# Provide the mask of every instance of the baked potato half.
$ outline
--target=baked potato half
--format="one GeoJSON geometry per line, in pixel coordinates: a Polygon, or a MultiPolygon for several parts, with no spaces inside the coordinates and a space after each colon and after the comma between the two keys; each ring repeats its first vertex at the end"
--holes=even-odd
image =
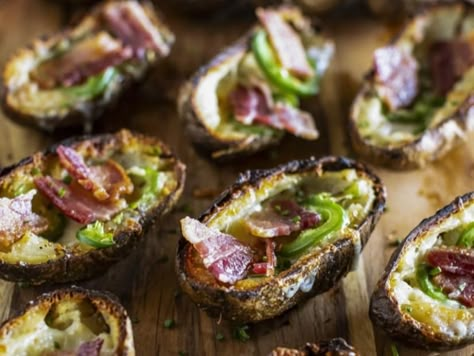
{"type": "Polygon", "coordinates": [[[375,163],[393,168],[406,169],[422,167],[428,162],[439,159],[456,145],[463,142],[466,133],[474,128],[474,117],[471,111],[474,101],[472,94],[474,88],[474,7],[459,2],[428,7],[412,19],[406,26],[393,43],[374,52],[374,66],[364,83],[352,106],[349,123],[350,134],[353,147],[358,154],[375,163]]]}
{"type": "Polygon", "coordinates": [[[473,247],[474,237],[474,193],[468,193],[458,198],[431,217],[424,220],[412,230],[392,256],[383,276],[379,282],[371,299],[370,316],[374,324],[395,338],[418,347],[431,350],[444,350],[458,348],[474,342],[474,281],[472,265],[474,258],[473,247]]]}
{"type": "Polygon", "coordinates": [[[25,309],[16,316],[4,322],[0,328],[0,355],[28,356],[36,355],[49,356],[85,355],[90,356],[108,355],[127,356],[135,355],[132,326],[126,311],[120,304],[115,297],[108,293],[73,287],[58,290],[43,294],[27,305],[25,309]]]}
{"type": "Polygon", "coordinates": [[[43,152],[37,153],[15,165],[0,171],[0,214],[2,218],[0,225],[0,277],[7,280],[32,284],[67,282],[91,277],[105,270],[114,263],[127,256],[153,222],[171,209],[181,195],[185,177],[185,167],[170,151],[165,145],[156,139],[123,130],[117,133],[70,139],[43,152]]]}
{"type": "Polygon", "coordinates": [[[278,8],[260,8],[256,10],[260,22],[244,36],[231,46],[225,49],[200,69],[181,88],[178,100],[178,111],[185,124],[186,131],[194,144],[215,159],[229,159],[241,155],[251,154],[278,143],[285,132],[310,140],[316,139],[318,135],[312,116],[299,108],[299,98],[318,95],[320,81],[328,66],[333,52],[333,43],[315,32],[310,23],[296,7],[285,6],[278,8]]]}
{"type": "Polygon", "coordinates": [[[356,265],[357,259],[384,209],[385,201],[385,189],[380,180],[364,166],[346,158],[328,157],[320,159],[310,159],[290,162],[270,170],[249,171],[241,175],[234,184],[227,189],[198,220],[187,217],[181,220],[182,237],[179,242],[177,257],[177,269],[179,284],[192,300],[213,317],[220,317],[241,322],[256,322],[276,317],[297,304],[332,287],[356,265]]]}
{"type": "Polygon", "coordinates": [[[283,347],[279,347],[272,351],[269,356],[359,356],[360,354],[350,345],[342,338],[336,338],[326,341],[322,341],[318,343],[307,343],[303,348],[299,349],[292,349],[283,347]]]}
{"type": "Polygon", "coordinates": [[[104,110],[115,102],[125,90],[142,79],[150,67],[156,63],[159,58],[167,55],[174,40],[173,35],[158,17],[150,3],[142,3],[132,0],[107,1],[97,5],[76,25],[49,37],[36,39],[30,46],[18,50],[6,63],[3,74],[3,108],[6,115],[19,123],[25,124],[49,131],[59,127],[84,125],[89,130],[93,120],[101,115],[104,110]]]}

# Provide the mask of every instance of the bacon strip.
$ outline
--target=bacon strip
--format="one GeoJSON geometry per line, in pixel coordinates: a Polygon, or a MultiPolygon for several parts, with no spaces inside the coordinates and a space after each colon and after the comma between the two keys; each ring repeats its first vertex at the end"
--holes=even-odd
{"type": "Polygon", "coordinates": [[[451,90],[454,85],[471,66],[474,65],[474,37],[472,36],[467,39],[459,39],[448,41],[440,41],[433,44],[429,51],[430,67],[435,89],[438,94],[444,96],[451,90]]]}
{"type": "Polygon", "coordinates": [[[294,232],[301,231],[313,227],[320,222],[321,218],[317,213],[306,211],[293,201],[289,200],[274,200],[263,208],[263,210],[252,214],[245,220],[245,225],[252,235],[265,238],[281,236],[287,236],[294,232]]]}
{"type": "Polygon", "coordinates": [[[82,187],[89,191],[91,191],[96,199],[103,201],[108,199],[115,200],[119,199],[121,194],[130,194],[133,190],[133,185],[130,179],[120,165],[114,161],[110,160],[100,165],[90,167],[86,165],[82,156],[71,147],[60,145],[56,151],[59,157],[60,162],[65,169],[75,178],[82,187]]]}
{"type": "Polygon", "coordinates": [[[265,274],[268,278],[274,275],[277,262],[275,252],[275,242],[271,239],[265,239],[266,249],[266,255],[267,261],[265,262],[253,263],[252,267],[252,271],[257,274],[265,274]]]}
{"type": "Polygon", "coordinates": [[[319,135],[311,115],[283,103],[277,103],[271,107],[263,92],[257,87],[248,88],[241,86],[237,86],[235,90],[231,92],[229,98],[236,120],[244,124],[249,125],[253,123],[261,124],[281,130],[285,130],[297,136],[310,140],[316,139],[319,135]]]}
{"type": "Polygon", "coordinates": [[[281,65],[284,68],[296,76],[303,78],[307,78],[314,75],[314,71],[308,62],[306,52],[300,37],[297,33],[276,11],[260,8],[256,10],[257,16],[264,27],[270,38],[272,45],[275,50],[281,65]]]}
{"type": "Polygon", "coordinates": [[[208,227],[197,220],[189,217],[186,217],[181,220],[181,228],[183,235],[195,248],[201,257],[205,266],[214,276],[218,280],[223,283],[229,284],[233,284],[242,279],[246,276],[253,259],[253,252],[251,248],[243,244],[232,236],[221,232],[219,230],[208,227]]]}
{"type": "Polygon", "coordinates": [[[28,193],[20,195],[12,199],[6,198],[0,198],[0,249],[5,249],[9,247],[15,242],[23,237],[26,232],[30,231],[36,234],[44,231],[48,228],[48,223],[46,219],[36,214],[32,210],[32,200],[36,193],[36,190],[32,189],[28,193]]]}
{"type": "Polygon", "coordinates": [[[115,35],[126,45],[132,48],[137,57],[142,57],[147,49],[153,50],[164,56],[168,54],[170,50],[170,46],[165,41],[162,35],[147,15],[142,7],[138,2],[132,1],[125,1],[123,2],[112,2],[106,5],[103,10],[102,16],[106,24],[115,35]]]}
{"type": "Polygon", "coordinates": [[[374,53],[375,81],[377,85],[377,90],[379,95],[389,106],[393,110],[408,106],[412,103],[418,93],[418,78],[417,73],[418,67],[416,59],[409,53],[394,46],[389,46],[377,49],[374,53]]]}
{"type": "Polygon", "coordinates": [[[131,48],[124,48],[121,43],[113,38],[108,34],[104,32],[100,32],[96,36],[87,38],[75,45],[63,55],[46,61],[39,66],[32,74],[33,79],[44,89],[50,89],[62,86],[67,87],[75,85],[83,82],[88,78],[98,74],[110,67],[118,65],[131,58],[133,54],[131,48]]]}
{"type": "Polygon", "coordinates": [[[474,277],[474,253],[471,249],[453,248],[436,248],[429,251],[426,256],[426,259],[429,264],[434,267],[440,267],[442,271],[461,276],[470,276],[474,277]]]}
{"type": "Polygon", "coordinates": [[[468,307],[474,307],[474,276],[461,276],[449,273],[443,272],[433,278],[433,282],[442,289],[444,293],[448,294],[450,298],[458,301],[462,304],[468,307]]]}
{"type": "Polygon", "coordinates": [[[104,340],[100,338],[97,338],[97,339],[90,341],[82,343],[77,351],[77,356],[99,356],[101,351],[104,340]]]}
{"type": "Polygon", "coordinates": [[[126,203],[123,199],[115,202],[100,202],[94,198],[92,194],[73,182],[69,185],[49,176],[40,177],[35,180],[35,185],[62,213],[75,221],[82,224],[88,224],[97,220],[108,220],[121,210],[125,208],[126,203]]]}

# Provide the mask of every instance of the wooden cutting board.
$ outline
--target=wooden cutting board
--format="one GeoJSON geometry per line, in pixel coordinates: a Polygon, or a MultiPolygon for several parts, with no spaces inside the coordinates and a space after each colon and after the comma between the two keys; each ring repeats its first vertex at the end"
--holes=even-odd
{"type": "MultiPolygon", "coordinates": [[[[336,43],[336,56],[324,81],[320,104],[313,100],[304,104],[315,114],[322,136],[317,142],[306,142],[288,137],[280,147],[234,164],[217,165],[197,155],[185,137],[175,109],[176,90],[184,79],[224,46],[242,34],[252,21],[251,15],[228,15],[212,21],[186,17],[167,9],[162,9],[177,38],[171,57],[162,63],[142,88],[124,98],[116,109],[109,111],[96,128],[96,132],[111,131],[124,127],[158,136],[170,145],[188,166],[188,176],[185,192],[177,209],[154,228],[139,247],[128,257],[99,278],[78,284],[87,287],[111,291],[118,296],[130,314],[133,324],[137,355],[266,355],[277,345],[300,346],[306,342],[339,336],[345,337],[365,355],[391,355],[390,347],[394,343],[378,330],[374,330],[368,316],[369,298],[393,249],[388,241],[403,237],[423,218],[431,215],[458,195],[474,189],[474,136],[469,137],[466,145],[453,151],[441,161],[420,171],[397,172],[374,168],[388,187],[388,211],[382,218],[365,249],[356,271],[352,272],[332,290],[292,310],[279,318],[249,328],[250,340],[244,343],[232,338],[232,326],[225,322],[218,323],[199,310],[177,287],[174,266],[178,220],[186,214],[198,215],[220,191],[234,180],[240,171],[251,168],[267,168],[291,159],[332,154],[353,156],[347,143],[345,122],[351,102],[371,59],[372,50],[386,42],[393,33],[393,29],[357,10],[325,18],[322,24],[336,43]],[[163,324],[168,319],[175,320],[176,326],[168,330],[163,324]],[[215,339],[218,334],[224,335],[223,341],[215,339]]],[[[2,67],[14,49],[26,44],[35,36],[57,30],[71,19],[76,10],[45,0],[0,0],[0,63],[2,67]]],[[[72,133],[66,132],[51,136],[12,123],[0,113],[0,166],[6,166],[72,133]]],[[[30,288],[0,281],[0,321],[16,313],[30,300],[39,294],[57,287],[30,288]]],[[[399,346],[400,355],[429,355],[418,351],[399,346]]],[[[472,355],[473,347],[445,355],[472,355]]]]}

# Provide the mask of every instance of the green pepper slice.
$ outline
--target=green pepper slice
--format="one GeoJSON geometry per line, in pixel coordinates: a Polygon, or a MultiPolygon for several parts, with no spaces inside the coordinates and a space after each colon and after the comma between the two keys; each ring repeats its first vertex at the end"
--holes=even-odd
{"type": "Polygon", "coordinates": [[[98,95],[105,91],[105,90],[112,80],[119,74],[116,68],[110,67],[100,74],[89,78],[84,84],[65,88],[59,89],[69,96],[75,97],[79,97],[82,99],[88,99],[93,98],[98,95]]]}
{"type": "Polygon", "coordinates": [[[293,76],[280,66],[273,52],[273,50],[267,38],[265,31],[261,30],[254,35],[251,42],[252,51],[259,66],[270,81],[284,93],[291,94],[295,94],[301,96],[309,96],[317,94],[319,90],[318,79],[316,74],[309,81],[304,82],[293,76]]]}
{"type": "Polygon", "coordinates": [[[156,199],[157,194],[158,194],[161,187],[159,183],[159,171],[150,167],[144,167],[146,168],[141,168],[139,172],[133,171],[129,172],[130,174],[138,176],[142,178],[144,182],[142,189],[140,198],[131,204],[130,206],[133,210],[144,205],[146,206],[156,199]]]}
{"type": "Polygon", "coordinates": [[[456,244],[459,246],[468,248],[472,248],[474,244],[474,223],[470,223],[467,227],[462,233],[459,238],[456,244]]]}
{"type": "Polygon", "coordinates": [[[434,299],[444,302],[448,299],[447,297],[439,288],[432,284],[429,274],[428,269],[426,265],[422,264],[423,265],[418,266],[416,272],[417,281],[419,285],[421,290],[427,295],[434,299]]]}
{"type": "Polygon", "coordinates": [[[97,221],[92,224],[90,224],[82,228],[77,232],[76,237],[79,241],[87,245],[97,248],[103,248],[111,246],[115,244],[114,237],[113,233],[105,232],[104,223],[97,221]]]}
{"type": "Polygon", "coordinates": [[[293,257],[298,255],[305,251],[309,247],[322,242],[327,237],[332,233],[341,229],[348,223],[348,218],[347,213],[342,206],[333,201],[327,194],[322,193],[310,197],[308,204],[310,209],[314,210],[322,216],[324,223],[316,228],[303,231],[299,235],[295,240],[283,246],[279,253],[282,257],[293,257]]]}

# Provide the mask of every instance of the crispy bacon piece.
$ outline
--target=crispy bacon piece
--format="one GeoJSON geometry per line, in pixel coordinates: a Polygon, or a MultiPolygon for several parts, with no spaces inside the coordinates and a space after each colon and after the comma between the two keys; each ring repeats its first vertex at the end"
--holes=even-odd
{"type": "Polygon", "coordinates": [[[277,263],[275,252],[275,242],[271,239],[267,238],[269,239],[265,239],[266,249],[266,254],[267,262],[262,262],[254,263],[252,266],[252,271],[257,274],[264,274],[268,277],[273,276],[275,272],[275,268],[277,263]]]}
{"type": "Polygon", "coordinates": [[[105,6],[103,11],[102,16],[106,24],[110,29],[112,33],[118,37],[125,45],[133,49],[134,53],[137,57],[142,57],[147,49],[153,50],[164,56],[168,54],[170,50],[170,46],[166,43],[161,34],[150,20],[143,8],[140,4],[134,1],[125,1],[121,2],[111,2],[105,6]]]}
{"type": "Polygon", "coordinates": [[[471,66],[474,65],[474,36],[471,36],[467,39],[459,39],[448,41],[441,41],[434,43],[429,50],[430,66],[432,76],[435,90],[438,94],[444,96],[451,90],[454,85],[471,66]]]}
{"type": "Polygon", "coordinates": [[[62,213],[79,223],[84,224],[88,224],[97,220],[108,220],[126,206],[126,202],[123,200],[112,202],[101,202],[96,200],[92,194],[74,182],[69,185],[49,176],[35,178],[35,185],[62,213]]]}
{"type": "Polygon", "coordinates": [[[275,50],[281,65],[284,68],[296,76],[303,78],[307,78],[313,76],[314,72],[307,59],[306,52],[300,37],[297,33],[276,11],[272,10],[259,8],[256,13],[260,21],[268,34],[272,45],[275,50]]]}
{"type": "Polygon", "coordinates": [[[208,227],[197,220],[189,217],[186,217],[181,220],[181,229],[184,237],[192,244],[201,257],[205,266],[214,276],[218,280],[223,283],[232,284],[246,277],[254,256],[252,249],[242,243],[232,236],[221,232],[219,230],[208,227]]]}
{"type": "Polygon", "coordinates": [[[461,276],[470,276],[474,277],[474,253],[471,249],[457,248],[435,248],[427,252],[426,259],[429,264],[434,267],[440,267],[442,271],[461,276]]]}
{"type": "Polygon", "coordinates": [[[8,198],[0,198],[0,249],[5,249],[12,245],[13,243],[22,238],[27,231],[30,231],[34,233],[40,233],[46,230],[48,226],[48,223],[46,219],[36,214],[32,210],[32,200],[37,191],[33,189],[28,192],[28,193],[20,195],[12,199],[8,198]]]}
{"type": "Polygon", "coordinates": [[[468,307],[474,307],[474,276],[463,275],[463,276],[443,272],[433,278],[433,282],[442,289],[444,293],[448,294],[450,298],[454,299],[458,301],[462,304],[468,307]]]}
{"type": "Polygon", "coordinates": [[[130,179],[120,165],[114,161],[109,160],[100,165],[92,166],[87,166],[82,156],[71,147],[60,145],[56,150],[61,164],[77,181],[85,189],[92,192],[95,198],[101,201],[108,200],[118,200],[122,194],[129,194],[133,192],[133,185],[130,179]]]}
{"type": "Polygon", "coordinates": [[[262,211],[256,212],[250,215],[245,221],[245,225],[252,235],[265,238],[281,236],[287,236],[294,232],[311,228],[318,224],[321,218],[317,213],[306,211],[292,200],[275,200],[265,206],[262,211]]]}
{"type": "Polygon", "coordinates": [[[118,65],[132,57],[133,53],[130,48],[124,48],[121,43],[113,38],[105,32],[101,32],[94,36],[87,38],[75,45],[64,54],[52,59],[46,61],[39,66],[32,74],[33,79],[44,89],[50,89],[62,86],[66,87],[75,85],[84,82],[88,77],[96,75],[108,68],[118,65]]]}
{"type": "Polygon", "coordinates": [[[378,93],[382,99],[393,110],[408,106],[412,103],[418,93],[418,80],[417,71],[418,67],[416,59],[409,53],[394,46],[388,46],[375,50],[374,55],[375,78],[378,93]]]}
{"type": "Polygon", "coordinates": [[[229,98],[236,120],[248,125],[255,123],[261,124],[281,130],[285,130],[297,136],[310,140],[316,139],[319,135],[311,115],[283,103],[277,103],[274,105],[268,101],[261,89],[255,87],[249,88],[242,86],[239,86],[231,93],[229,98]]]}

